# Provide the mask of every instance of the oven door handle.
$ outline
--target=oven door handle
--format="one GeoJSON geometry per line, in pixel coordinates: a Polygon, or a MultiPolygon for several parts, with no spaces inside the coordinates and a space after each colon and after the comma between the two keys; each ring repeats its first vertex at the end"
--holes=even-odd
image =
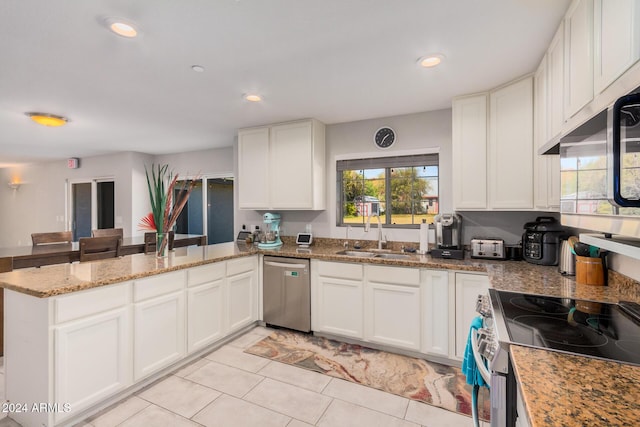
{"type": "Polygon", "coordinates": [[[478,345],[477,335],[477,331],[474,331],[471,335],[472,350],[476,364],[479,370],[482,377],[488,385],[491,383],[491,373],[487,368],[484,361],[483,357],[479,354],[478,345]]]}

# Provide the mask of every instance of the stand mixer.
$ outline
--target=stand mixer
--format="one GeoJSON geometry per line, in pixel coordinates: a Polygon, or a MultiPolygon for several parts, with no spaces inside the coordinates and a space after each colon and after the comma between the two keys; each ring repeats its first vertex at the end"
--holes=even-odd
{"type": "Polygon", "coordinates": [[[265,225],[265,230],[266,242],[261,241],[257,246],[262,249],[277,248],[283,244],[280,238],[279,231],[280,224],[281,220],[281,215],[276,213],[265,213],[263,216],[263,221],[265,225]]]}

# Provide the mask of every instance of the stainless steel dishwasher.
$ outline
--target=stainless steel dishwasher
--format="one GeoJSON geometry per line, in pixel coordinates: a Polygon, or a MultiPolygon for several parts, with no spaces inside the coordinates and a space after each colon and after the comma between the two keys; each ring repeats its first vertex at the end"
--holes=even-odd
{"type": "Polygon", "coordinates": [[[263,260],[263,317],[266,324],[307,332],[311,331],[309,259],[303,259],[265,256],[263,260]]]}

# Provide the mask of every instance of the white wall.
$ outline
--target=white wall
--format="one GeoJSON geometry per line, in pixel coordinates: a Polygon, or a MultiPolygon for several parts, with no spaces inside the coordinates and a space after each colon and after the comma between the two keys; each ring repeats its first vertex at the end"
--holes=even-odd
{"type": "Polygon", "coordinates": [[[15,178],[24,183],[18,190],[12,190],[6,185],[0,185],[0,247],[7,247],[31,245],[30,233],[41,232],[63,231],[69,228],[63,219],[68,216],[67,180],[90,179],[105,177],[113,177],[115,182],[115,227],[123,227],[125,236],[140,235],[144,232],[138,230],[139,220],[150,211],[145,165],[149,167],[154,163],[168,163],[173,170],[183,176],[193,173],[211,174],[232,172],[235,164],[233,154],[233,147],[161,156],[130,152],[84,158],[80,159],[80,169],[68,169],[65,160],[33,164],[15,168],[0,169],[0,183],[6,183],[15,178]]]}

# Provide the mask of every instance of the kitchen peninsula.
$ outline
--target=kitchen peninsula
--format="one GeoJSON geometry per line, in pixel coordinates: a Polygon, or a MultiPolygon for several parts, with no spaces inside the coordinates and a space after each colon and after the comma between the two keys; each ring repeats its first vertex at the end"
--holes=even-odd
{"type": "MultiPolygon", "coordinates": [[[[5,311],[7,330],[5,369],[7,398],[12,403],[50,403],[51,412],[15,412],[9,415],[24,426],[63,425],[75,422],[138,389],[166,372],[253,326],[260,318],[260,258],[261,253],[343,263],[422,268],[488,274],[490,286],[499,289],[616,303],[620,299],[640,301],[640,292],[636,286],[628,286],[616,277],[608,287],[579,287],[572,279],[561,276],[556,269],[515,261],[442,260],[422,255],[411,255],[402,259],[364,259],[340,255],[338,246],[315,246],[308,252],[286,244],[279,250],[264,251],[228,243],[199,247],[178,248],[166,259],[140,254],[96,262],[64,264],[18,270],[0,275],[0,284],[6,289],[5,311]]],[[[525,360],[518,356],[516,370],[522,386],[530,420],[533,426],[545,425],[545,419],[534,408],[531,392],[541,381],[526,375],[525,360]]],[[[594,384],[619,369],[619,364],[559,355],[566,363],[598,364],[591,378],[594,384]]],[[[636,398],[633,402],[614,400],[609,409],[633,419],[640,410],[636,398]]],[[[628,380],[618,386],[633,394],[640,386],[640,367],[625,367],[630,373],[628,380]]],[[[586,412],[600,390],[595,388],[563,406],[572,407],[582,400],[586,412]]],[[[566,424],[560,417],[554,423],[566,424]]]]}

